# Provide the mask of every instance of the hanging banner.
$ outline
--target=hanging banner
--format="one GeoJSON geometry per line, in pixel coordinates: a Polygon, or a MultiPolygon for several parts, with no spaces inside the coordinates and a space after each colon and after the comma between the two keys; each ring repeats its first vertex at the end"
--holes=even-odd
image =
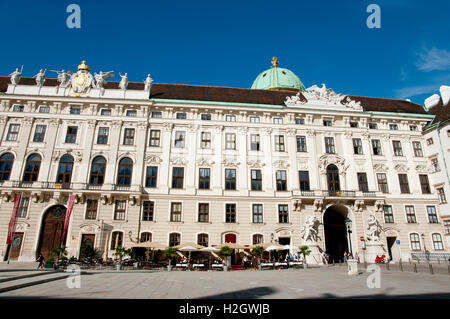
{"type": "Polygon", "coordinates": [[[8,229],[7,244],[12,244],[15,228],[16,218],[17,220],[17,214],[21,201],[21,194],[15,194],[14,205],[14,206],[8,229]]]}
{"type": "Polygon", "coordinates": [[[61,244],[62,244],[68,227],[70,219],[74,204],[76,196],[77,195],[71,195],[69,199],[69,201],[65,219],[64,227],[63,232],[61,238],[61,244]]]}

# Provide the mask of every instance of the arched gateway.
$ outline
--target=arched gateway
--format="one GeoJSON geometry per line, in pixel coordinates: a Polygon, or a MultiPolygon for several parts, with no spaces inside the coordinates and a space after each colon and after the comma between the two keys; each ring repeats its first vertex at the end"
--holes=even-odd
{"type": "Polygon", "coordinates": [[[345,222],[346,217],[347,219],[348,212],[346,207],[341,205],[333,205],[326,209],[323,219],[325,243],[325,250],[330,256],[330,262],[334,261],[337,262],[343,259],[344,252],[349,252],[347,236],[347,232],[345,222]]]}
{"type": "Polygon", "coordinates": [[[65,243],[65,238],[63,243],[61,243],[61,236],[63,231],[66,214],[66,207],[61,205],[57,205],[49,208],[44,214],[41,229],[37,253],[41,253],[46,260],[49,256],[49,251],[53,248],[65,243]]]}

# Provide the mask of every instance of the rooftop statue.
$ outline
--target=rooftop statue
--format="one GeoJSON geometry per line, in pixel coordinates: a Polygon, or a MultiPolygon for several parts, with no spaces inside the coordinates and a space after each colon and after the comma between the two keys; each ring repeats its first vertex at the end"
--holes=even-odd
{"type": "Polygon", "coordinates": [[[37,86],[42,87],[46,79],[45,75],[46,73],[46,68],[43,72],[42,68],[39,73],[32,77],[36,78],[36,82],[37,86]]]}
{"type": "Polygon", "coordinates": [[[75,96],[79,96],[88,92],[92,86],[94,80],[92,76],[89,72],[91,68],[84,62],[86,61],[82,61],[82,64],[78,66],[78,72],[71,75],[70,81],[71,91],[70,93],[75,96]]]}
{"type": "Polygon", "coordinates": [[[127,73],[126,73],[123,75],[120,74],[120,71],[119,74],[120,78],[121,76],[121,82],[120,80],[119,87],[120,89],[125,90],[127,89],[128,83],[127,73]]]}
{"type": "Polygon", "coordinates": [[[22,74],[23,69],[23,65],[20,72],[19,72],[18,68],[12,73],[9,75],[11,78],[11,84],[16,85],[18,85],[19,82],[22,74]]]}
{"type": "Polygon", "coordinates": [[[50,70],[48,71],[57,73],[57,77],[58,81],[60,84],[59,86],[64,88],[68,86],[70,77],[73,73],[74,72],[69,71],[67,72],[66,73],[64,69],[60,71],[54,70],[50,70]]]}
{"type": "Polygon", "coordinates": [[[101,72],[99,74],[95,73],[94,72],[94,76],[96,81],[96,88],[98,88],[102,89],[106,83],[106,81],[105,80],[109,78],[115,77],[116,76],[111,73],[115,71],[109,71],[104,73],[103,71],[99,71],[101,72]]]}
{"type": "Polygon", "coordinates": [[[150,91],[153,81],[153,80],[150,76],[150,74],[148,74],[148,75],[144,82],[145,86],[144,90],[146,91],[150,91]]]}

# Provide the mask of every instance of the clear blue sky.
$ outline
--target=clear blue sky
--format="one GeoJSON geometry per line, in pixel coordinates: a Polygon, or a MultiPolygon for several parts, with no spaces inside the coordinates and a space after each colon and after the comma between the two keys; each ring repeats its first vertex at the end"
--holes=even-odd
{"type": "Polygon", "coordinates": [[[409,0],[275,1],[259,0],[195,1],[156,1],[56,0],[12,1],[0,0],[1,45],[0,56],[0,75],[7,75],[24,64],[24,76],[34,76],[41,68],[74,70],[84,58],[95,72],[101,70],[128,73],[130,81],[143,81],[149,72],[155,82],[240,87],[249,88],[257,74],[270,67],[271,56],[278,56],[281,67],[289,68],[300,77],[306,87],[324,83],[339,93],[390,98],[408,98],[423,105],[424,98],[438,92],[440,84],[450,85],[450,2],[446,0],[409,0]],[[381,8],[381,29],[370,29],[366,26],[367,6],[376,2],[381,8]],[[81,6],[81,29],[68,29],[66,8],[71,2],[81,6]]]}

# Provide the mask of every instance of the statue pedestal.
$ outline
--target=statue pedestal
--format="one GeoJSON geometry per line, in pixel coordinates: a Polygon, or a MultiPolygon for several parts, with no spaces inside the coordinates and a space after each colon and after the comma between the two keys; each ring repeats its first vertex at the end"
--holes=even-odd
{"type": "Polygon", "coordinates": [[[323,258],[318,245],[314,243],[304,243],[304,245],[308,246],[309,250],[311,250],[311,253],[307,256],[306,257],[307,264],[310,264],[323,265],[323,258]]]}
{"type": "Polygon", "coordinates": [[[385,253],[383,249],[382,244],[381,242],[368,242],[370,243],[366,243],[365,260],[368,263],[375,263],[376,256],[385,254],[385,253]]]}
{"type": "Polygon", "coordinates": [[[358,275],[358,264],[356,259],[349,259],[347,260],[348,270],[348,275],[358,275]]]}

